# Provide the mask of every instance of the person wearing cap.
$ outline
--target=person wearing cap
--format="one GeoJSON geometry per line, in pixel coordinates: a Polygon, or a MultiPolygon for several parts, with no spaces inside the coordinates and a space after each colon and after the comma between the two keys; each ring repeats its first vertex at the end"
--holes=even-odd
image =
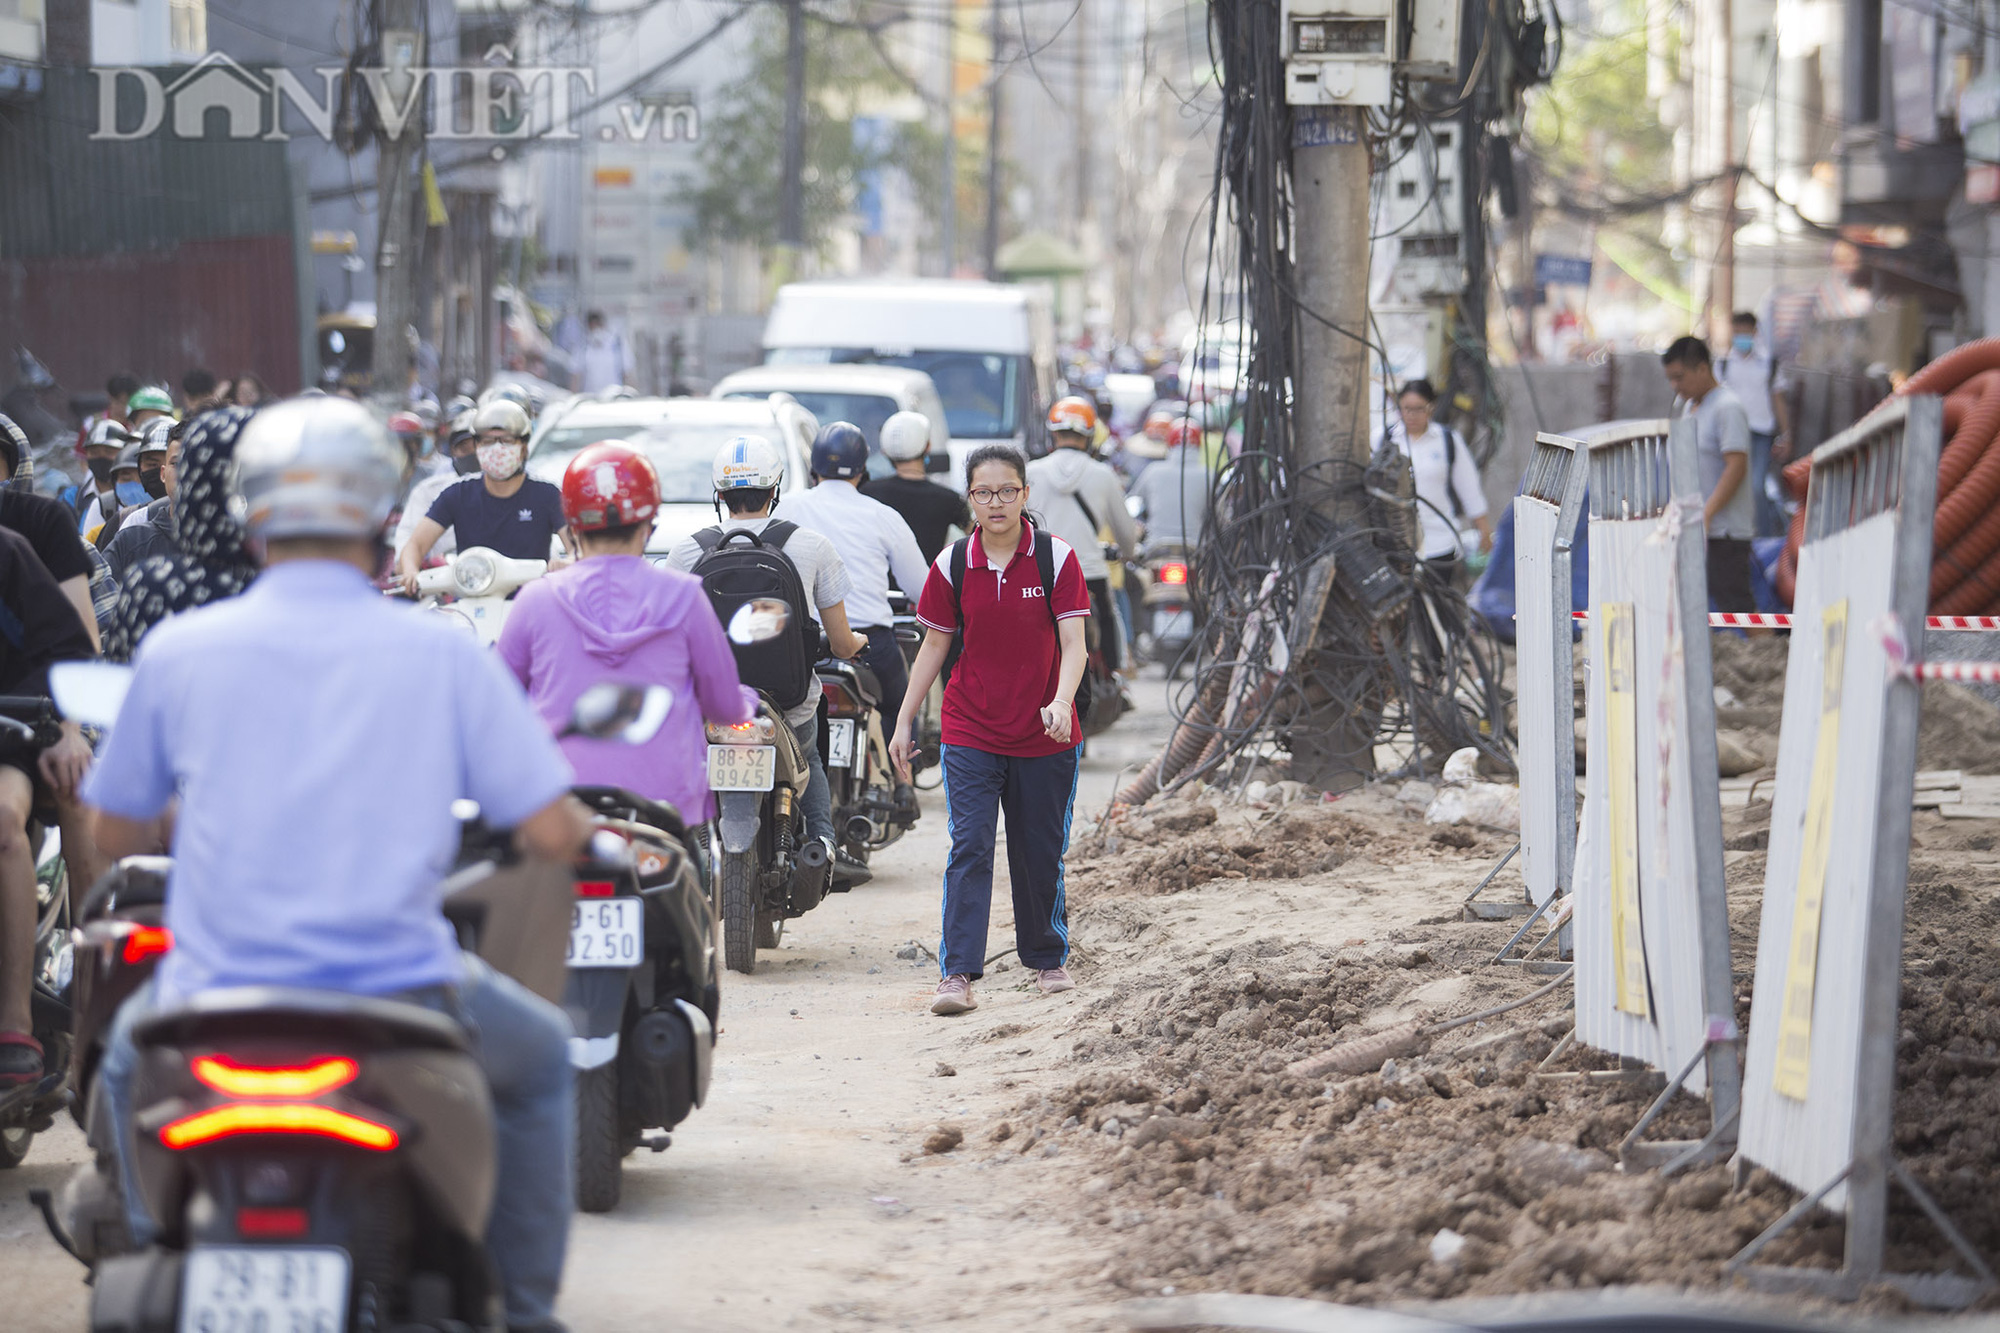
{"type": "Polygon", "coordinates": [[[658,733],[641,746],[577,736],[560,741],[581,783],[620,787],[673,805],[691,825],[715,818],[715,801],[706,781],[706,724],[736,725],[756,715],[757,695],[742,686],[732,648],[698,577],[646,561],[645,548],[661,503],[659,474],[643,452],[620,440],[592,444],[570,460],[561,485],[565,513],[582,546],[580,561],[522,588],[496,645],[500,659],[511,669],[552,731],[564,730],[583,691],[609,678],[666,685],[673,702],[658,733]]]}
{"type": "Polygon", "coordinates": [[[478,477],[468,477],[440,492],[397,555],[397,576],[407,594],[415,596],[418,574],[439,538],[448,530],[454,533],[459,551],[483,547],[510,558],[550,560],[552,541],[560,541],[563,552],[574,558],[575,540],[563,515],[560,490],[552,484],[527,478],[523,469],[531,424],[525,411],[507,398],[497,397],[476,413],[478,477]]]}
{"type": "MultiPolygon", "coordinates": [[[[140,452],[146,447],[147,437],[144,433],[139,438],[127,443],[120,452],[111,469],[112,490],[109,496],[100,496],[100,512],[104,519],[96,528],[83,534],[101,551],[106,551],[128,516],[141,511],[152,500],[141,478],[140,452]]],[[[168,429],[172,424],[171,418],[157,418],[147,424],[157,446],[156,452],[164,454],[168,429]]]]}
{"type": "MultiPolygon", "coordinates": [[[[878,436],[881,453],[894,464],[894,474],[861,482],[860,493],[893,508],[909,526],[927,565],[952,541],[952,531],[970,532],[972,524],[969,508],[963,495],[930,479],[927,463],[932,429],[930,418],[920,413],[906,410],[891,415],[884,423],[878,436]]],[[[912,599],[920,595],[920,589],[904,589],[912,599]]]]}
{"type": "Polygon", "coordinates": [[[244,424],[233,458],[246,532],[267,566],[245,593],[170,618],[144,636],[118,720],[86,785],[101,848],[116,857],[172,848],[165,920],[175,946],[112,1022],[100,1068],[131,1239],[146,1246],[160,1230],[132,1174],[134,1029],[149,1013],[225,987],[288,986],[392,997],[455,1013],[478,1038],[469,1045],[493,1088],[495,1193],[486,1235],[510,1333],[560,1330],[553,1312],[572,1209],[574,1094],[562,1011],[460,951],[441,910],[439,876],[460,845],[453,803],[469,799],[528,856],[567,868],[591,831],[560,749],[503,666],[473,639],[378,593],[370,581],[401,473],[401,452],[366,408],[329,396],[274,403],[244,424]]]}

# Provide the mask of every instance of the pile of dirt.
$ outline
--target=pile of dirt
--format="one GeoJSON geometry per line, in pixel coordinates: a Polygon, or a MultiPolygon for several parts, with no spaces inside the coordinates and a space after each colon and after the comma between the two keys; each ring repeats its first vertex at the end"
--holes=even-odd
{"type": "Polygon", "coordinates": [[[1218,879],[1291,880],[1331,871],[1363,853],[1377,860],[1451,856],[1466,849],[1484,849],[1496,836],[1485,831],[1423,825],[1422,812],[1436,789],[1418,782],[1396,789],[1376,785],[1340,798],[1274,808],[1228,801],[1212,791],[1155,800],[1138,807],[1114,807],[1103,820],[1072,840],[1065,865],[1073,899],[1175,893],[1218,879]]]}
{"type": "MultiPolygon", "coordinates": [[[[1773,757],[1780,724],[1790,639],[1783,637],[1746,638],[1720,632],[1711,637],[1714,683],[1718,689],[1717,722],[1720,729],[1733,730],[1757,752],[1773,757]]],[[[2000,774],[2000,707],[1969,689],[1953,683],[1935,681],[1924,684],[1919,739],[1919,768],[1927,770],[1956,769],[1973,774],[2000,774]]]]}
{"type": "MultiPolygon", "coordinates": [[[[1546,1061],[1572,1022],[1566,988],[1521,1010],[1439,1037],[1431,1049],[1360,1077],[1302,1081],[1285,1073],[1293,1060],[1410,1018],[1455,1016],[1523,995],[1545,979],[1487,965],[1497,926],[1440,922],[1412,927],[1364,950],[1271,937],[1199,958],[1162,957],[1118,978],[1090,1011],[1070,1058],[1080,1069],[1070,1084],[970,1136],[971,1150],[999,1156],[1031,1143],[1070,1159],[1080,1187],[1078,1226],[1100,1234],[1112,1258],[1078,1273],[1132,1292],[1231,1290],[1369,1303],[1646,1282],[1718,1286],[1721,1263],[1797,1201],[1797,1193],[1760,1170],[1735,1191],[1726,1165],[1690,1170],[1670,1179],[1615,1171],[1615,1150],[1652,1096],[1652,1086],[1561,1077],[1616,1064],[1602,1053],[1579,1050],[1546,1061]]],[[[2000,945],[2000,874],[1991,834],[1920,813],[1912,859],[1895,1148],[1983,1252],[2000,1252],[2000,1199],[1991,1188],[1991,1165],[2000,1144],[2000,945]]],[[[1727,818],[1739,1016],[1746,1017],[1769,806],[1762,802],[1727,818]]],[[[1946,1245],[1910,1201],[1896,1194],[1888,1218],[1892,1267],[1925,1272],[1949,1266],[1946,1245]]],[[[1766,1250],[1770,1263],[1837,1266],[1840,1222],[1820,1214],[1766,1250]]],[[[1706,1106],[1681,1096],[1649,1137],[1696,1138],[1705,1130],[1706,1106]]],[[[1370,824],[1350,830],[1313,811],[1312,855],[1370,836],[1370,824]]],[[[1167,848],[1099,849],[1095,873],[1112,882],[1121,863],[1153,863],[1167,848]]],[[[1168,837],[1231,841],[1220,819],[1168,837]]],[[[1869,1308],[1898,1308],[1901,1299],[1886,1288],[1869,1295],[1869,1308]]],[[[1143,906],[1129,900],[1101,910],[1128,913],[1143,906]]],[[[1279,850],[1274,836],[1253,863],[1279,850]]]]}

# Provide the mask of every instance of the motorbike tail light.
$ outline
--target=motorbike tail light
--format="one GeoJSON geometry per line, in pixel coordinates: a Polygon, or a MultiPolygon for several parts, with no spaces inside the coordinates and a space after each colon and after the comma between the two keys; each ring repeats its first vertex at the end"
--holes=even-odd
{"type": "Polygon", "coordinates": [[[245,1207],[237,1209],[236,1226],[239,1235],[247,1239],[289,1239],[303,1237],[309,1232],[310,1220],[307,1209],[295,1207],[245,1207]]]}
{"type": "Polygon", "coordinates": [[[138,926],[125,935],[122,950],[122,960],[127,965],[135,965],[168,952],[173,948],[173,934],[168,928],[157,926],[138,926]]]}
{"type": "Polygon", "coordinates": [[[358,1063],[350,1057],[321,1057],[304,1064],[280,1066],[245,1066],[220,1056],[201,1056],[191,1061],[191,1069],[197,1079],[212,1090],[234,1097],[265,1098],[311,1098],[352,1082],[359,1075],[358,1063]]]}
{"type": "Polygon", "coordinates": [[[768,717],[759,716],[742,723],[734,724],[709,723],[706,727],[707,740],[712,744],[731,745],[762,744],[770,742],[775,736],[775,726],[768,717]]]}
{"type": "Polygon", "coordinates": [[[185,1150],[230,1137],[257,1134],[282,1134],[322,1138],[376,1151],[392,1151],[401,1140],[397,1132],[388,1126],[345,1111],[313,1103],[285,1102],[252,1102],[219,1105],[169,1122],[158,1131],[161,1143],[171,1150],[185,1150]]]}
{"type": "Polygon", "coordinates": [[[1185,585],[1188,581],[1188,566],[1183,562],[1165,562],[1160,566],[1159,581],[1166,585],[1185,585]]]}
{"type": "Polygon", "coordinates": [[[612,881],[604,880],[578,880],[575,884],[575,896],[585,898],[607,898],[615,895],[616,887],[612,881]]]}
{"type": "Polygon", "coordinates": [[[822,682],[822,689],[830,715],[838,717],[857,716],[863,711],[860,701],[848,692],[842,684],[834,682],[822,682]]]}

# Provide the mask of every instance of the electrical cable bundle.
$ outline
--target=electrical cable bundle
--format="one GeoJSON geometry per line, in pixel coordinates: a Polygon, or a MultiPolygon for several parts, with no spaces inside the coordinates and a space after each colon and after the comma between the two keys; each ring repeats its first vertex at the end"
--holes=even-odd
{"type": "MultiPolygon", "coordinates": [[[[1266,742],[1311,749],[1324,769],[1373,773],[1377,743],[1401,738],[1411,744],[1409,771],[1432,772],[1451,751],[1472,745],[1511,770],[1497,647],[1456,590],[1427,571],[1413,549],[1417,507],[1405,459],[1391,445],[1366,464],[1345,457],[1305,463],[1294,431],[1293,388],[1302,379],[1299,330],[1306,319],[1367,345],[1367,332],[1343,327],[1299,301],[1294,277],[1291,115],[1285,101],[1283,41],[1277,0],[1211,0],[1209,38],[1223,93],[1200,326],[1204,330],[1240,313],[1250,339],[1240,393],[1241,447],[1212,480],[1209,522],[1190,570],[1198,632],[1175,667],[1191,673],[1172,701],[1179,725],[1159,755],[1116,798],[1131,805],[1199,780],[1217,781],[1231,763],[1266,742]],[[1339,526],[1328,516],[1337,512],[1357,517],[1339,526]]],[[[1228,775],[1247,785],[1255,764],[1228,775]]]]}

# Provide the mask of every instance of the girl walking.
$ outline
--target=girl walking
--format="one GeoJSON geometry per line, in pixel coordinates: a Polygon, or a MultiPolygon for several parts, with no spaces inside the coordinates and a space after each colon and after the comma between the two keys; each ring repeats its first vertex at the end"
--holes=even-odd
{"type": "Polygon", "coordinates": [[[1072,547],[1023,519],[1029,496],[1026,459],[1010,446],[985,446],[971,453],[966,466],[975,531],[939,554],[927,577],[916,614],[928,633],[916,659],[890,751],[902,779],[908,781],[914,718],[957,636],[963,649],[946,687],[942,704],[943,764],[950,849],[944,884],[941,974],[931,1009],[938,1015],[962,1014],[976,1007],[971,984],[982,976],[990,913],[997,815],[1005,812],[1017,951],[1023,965],[1036,971],[1043,994],[1071,990],[1063,865],[1076,784],[1081,727],[1072,703],[1086,666],[1085,623],[1091,609],[1088,590],[1072,547]]]}

